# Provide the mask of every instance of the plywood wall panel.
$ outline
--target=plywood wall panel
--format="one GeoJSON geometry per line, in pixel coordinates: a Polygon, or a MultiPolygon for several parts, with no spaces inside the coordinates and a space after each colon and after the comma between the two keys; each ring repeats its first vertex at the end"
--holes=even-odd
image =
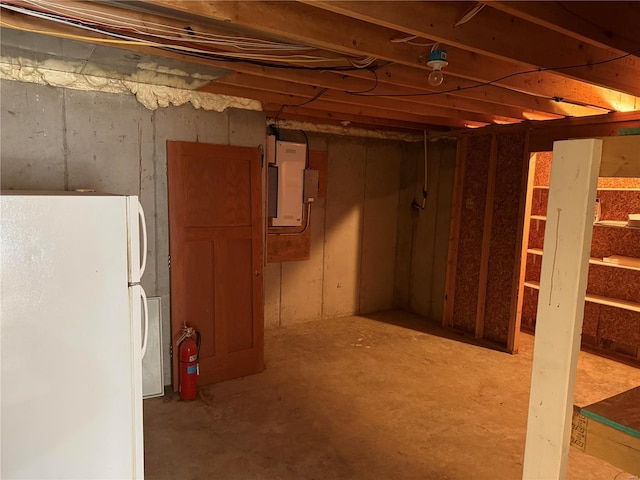
{"type": "Polygon", "coordinates": [[[640,190],[629,190],[625,191],[615,190],[601,190],[596,194],[600,198],[601,208],[601,220],[607,220],[628,221],[628,213],[640,213],[640,190]]]}
{"type": "Polygon", "coordinates": [[[544,238],[546,222],[543,220],[535,220],[531,220],[529,233],[529,237],[528,248],[535,248],[542,249],[544,244],[544,238]]]}
{"type": "Polygon", "coordinates": [[[640,302],[640,271],[616,268],[602,265],[590,265],[587,291],[592,294],[605,296],[617,299],[626,300],[634,302],[640,302]]]}
{"type": "Polygon", "coordinates": [[[532,202],[531,215],[546,216],[549,190],[545,188],[534,188],[532,198],[532,202]]]}
{"type": "Polygon", "coordinates": [[[523,330],[532,332],[535,327],[537,309],[538,295],[539,291],[533,288],[525,287],[523,295],[522,317],[521,322],[521,326],[523,330]]]}
{"type": "Polygon", "coordinates": [[[540,280],[541,272],[542,256],[532,254],[528,254],[527,256],[526,275],[525,279],[528,281],[534,281],[539,282],[540,280]]]}
{"type": "Polygon", "coordinates": [[[640,342],[640,313],[610,307],[606,306],[602,306],[600,314],[598,330],[598,338],[608,340],[628,345],[637,346],[640,342]]]}
{"type": "Polygon", "coordinates": [[[549,186],[551,168],[552,152],[536,152],[536,167],[535,174],[534,185],[539,186],[549,186]]]}
{"type": "Polygon", "coordinates": [[[453,314],[453,325],[469,332],[475,331],[480,271],[480,262],[484,221],[485,203],[487,191],[489,156],[491,145],[491,135],[469,137],[465,163],[465,173],[463,183],[463,195],[460,216],[460,227],[455,287],[453,314]]]}
{"type": "Polygon", "coordinates": [[[622,228],[599,226],[594,226],[591,253],[591,257],[601,258],[613,255],[618,255],[634,257],[640,257],[640,229],[622,228]]]}
{"type": "Polygon", "coordinates": [[[601,305],[589,302],[585,303],[584,311],[583,326],[582,330],[583,334],[595,337],[597,335],[601,305]]]}
{"type": "MultiPolygon", "coordinates": [[[[295,235],[287,234],[283,235],[267,234],[266,238],[267,256],[267,263],[293,262],[296,261],[306,261],[310,259],[311,239],[310,229],[295,235]]],[[[313,219],[310,224],[313,225],[313,219]]]]}
{"type": "Polygon", "coordinates": [[[511,306],[514,278],[513,273],[519,266],[519,250],[518,239],[521,228],[521,209],[524,194],[523,171],[524,153],[526,146],[526,133],[497,134],[497,166],[489,256],[486,299],[486,313],[484,323],[484,338],[506,345],[512,312],[511,306]]]}

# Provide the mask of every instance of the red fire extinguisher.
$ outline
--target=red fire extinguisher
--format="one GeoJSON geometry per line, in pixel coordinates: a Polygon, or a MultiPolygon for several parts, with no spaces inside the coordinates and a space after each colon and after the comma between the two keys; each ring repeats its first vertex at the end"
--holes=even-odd
{"type": "Polygon", "coordinates": [[[179,389],[181,400],[194,400],[197,394],[197,375],[199,375],[199,367],[198,358],[200,346],[200,334],[193,328],[185,325],[181,335],[177,342],[179,349],[179,362],[180,366],[179,373],[179,389]]]}

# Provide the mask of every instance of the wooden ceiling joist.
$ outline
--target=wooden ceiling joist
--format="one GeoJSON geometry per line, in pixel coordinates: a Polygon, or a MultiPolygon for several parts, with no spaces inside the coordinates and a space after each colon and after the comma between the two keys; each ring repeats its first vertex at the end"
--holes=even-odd
{"type": "Polygon", "coordinates": [[[594,46],[613,49],[620,53],[628,53],[640,50],[637,19],[640,14],[640,3],[629,1],[609,1],[605,2],[587,1],[573,1],[569,2],[549,1],[489,1],[487,5],[509,14],[594,46]]]}
{"type": "Polygon", "coordinates": [[[314,119],[342,126],[343,122],[368,128],[393,128],[412,131],[428,128],[450,129],[566,117],[587,117],[611,111],[640,111],[640,60],[637,55],[640,44],[636,32],[640,19],[640,5],[627,2],[519,2],[491,1],[456,28],[452,26],[468,9],[470,3],[450,2],[301,0],[297,1],[207,1],[157,0],[114,2],[67,0],[62,4],[14,1],[10,3],[27,8],[60,9],[64,6],[93,14],[90,24],[99,26],[103,34],[3,9],[3,22],[19,29],[46,30],[51,35],[68,35],[91,43],[110,38],[110,30],[143,42],[118,43],[117,48],[193,63],[222,67],[234,72],[203,87],[202,91],[260,99],[267,114],[279,114],[280,118],[314,119]],[[256,53],[259,62],[224,57],[244,52],[233,45],[199,43],[193,34],[239,36],[309,46],[303,53],[314,58],[289,60],[279,64],[275,52],[256,53]],[[443,70],[445,81],[441,86],[430,86],[426,79],[432,68],[425,64],[433,41],[449,52],[449,65],[443,70]],[[124,30],[100,24],[100,18],[129,18],[138,27],[124,30]],[[154,37],[154,28],[172,28],[174,39],[154,37]],[[542,71],[548,67],[582,64],[591,66],[557,71],[542,71]],[[628,53],[624,59],[599,66],[592,63],[628,53]],[[207,52],[194,56],[180,48],[194,48],[207,52]],[[355,69],[353,62],[365,61],[365,65],[355,69]],[[321,97],[313,99],[324,88],[321,97]]]}
{"type": "Polygon", "coordinates": [[[618,52],[583,43],[574,38],[491,8],[485,8],[470,21],[457,29],[453,25],[464,11],[465,5],[457,2],[406,2],[403,9],[395,8],[392,1],[312,1],[313,6],[378,25],[426,38],[468,51],[542,68],[554,68],[581,65],[586,66],[556,70],[558,74],[605,87],[636,96],[640,96],[640,83],[638,79],[640,60],[627,57],[626,61],[620,60],[609,66],[588,66],[596,63],[610,60],[618,56],[618,52]]]}

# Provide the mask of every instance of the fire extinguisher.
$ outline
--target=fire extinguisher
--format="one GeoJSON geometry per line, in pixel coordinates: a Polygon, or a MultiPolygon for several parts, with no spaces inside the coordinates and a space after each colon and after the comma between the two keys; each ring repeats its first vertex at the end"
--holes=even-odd
{"type": "Polygon", "coordinates": [[[194,400],[197,394],[197,375],[199,375],[199,367],[198,358],[200,346],[200,334],[194,328],[184,325],[181,335],[177,342],[179,349],[179,389],[181,400],[194,400]]]}

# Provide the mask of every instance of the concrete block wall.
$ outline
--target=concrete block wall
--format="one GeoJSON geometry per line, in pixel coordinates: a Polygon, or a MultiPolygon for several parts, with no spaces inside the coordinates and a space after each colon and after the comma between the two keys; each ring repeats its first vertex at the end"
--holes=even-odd
{"type": "Polygon", "coordinates": [[[147,269],[141,281],[148,295],[162,297],[163,339],[165,384],[170,383],[170,361],[169,357],[170,329],[168,214],[166,168],[166,140],[173,140],[245,146],[257,146],[265,141],[265,115],[261,112],[230,109],[223,113],[198,110],[188,105],[151,111],[142,106],[133,96],[74,90],[4,80],[0,82],[1,132],[0,157],[0,184],[3,189],[64,190],[91,188],[104,192],[138,195],[145,211],[149,245],[147,269]]]}
{"type": "Polygon", "coordinates": [[[305,262],[286,262],[267,265],[265,275],[265,326],[277,326],[389,309],[394,307],[394,286],[401,166],[408,161],[405,157],[416,153],[404,142],[326,135],[310,134],[310,149],[327,150],[329,166],[327,198],[314,203],[311,210],[311,259],[305,262]]]}
{"type": "Polygon", "coordinates": [[[408,154],[403,157],[399,194],[397,246],[395,262],[394,305],[421,315],[433,322],[440,324],[442,320],[444,300],[450,221],[456,158],[456,141],[444,139],[428,143],[427,162],[427,197],[424,211],[412,207],[413,198],[421,202],[422,196],[424,164],[424,150],[422,144],[407,144],[406,148],[412,150],[412,154],[408,154]]]}
{"type": "MultiPolygon", "coordinates": [[[[309,133],[310,149],[328,151],[329,165],[327,199],[320,199],[311,206],[311,260],[267,265],[265,271],[265,325],[269,327],[400,307],[436,319],[441,312],[440,296],[444,289],[449,217],[455,155],[451,142],[433,145],[429,166],[429,196],[426,210],[418,213],[410,203],[421,194],[422,144],[309,133]]],[[[170,300],[166,149],[166,140],[173,140],[245,146],[255,146],[265,142],[265,115],[260,112],[231,109],[223,113],[196,110],[189,105],[149,111],[128,95],[70,90],[20,82],[0,81],[1,131],[0,183],[3,189],[70,190],[87,187],[106,192],[138,195],[146,213],[149,241],[147,270],[142,283],[148,295],[162,297],[165,384],[170,382],[170,300]]]]}

